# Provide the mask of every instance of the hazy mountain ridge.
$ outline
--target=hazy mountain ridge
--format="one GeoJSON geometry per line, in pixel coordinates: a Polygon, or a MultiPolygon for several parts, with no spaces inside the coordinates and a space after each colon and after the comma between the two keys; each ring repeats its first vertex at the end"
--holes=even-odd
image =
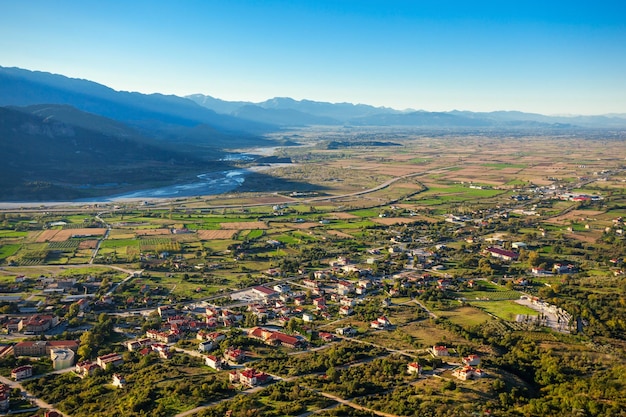
{"type": "MultiPolygon", "coordinates": [[[[23,106],[46,104],[65,104],[86,112],[95,114],[119,121],[140,130],[144,134],[157,139],[169,139],[173,136],[185,137],[187,129],[204,124],[211,126],[218,135],[216,139],[228,138],[228,143],[234,146],[243,146],[259,134],[274,130],[274,126],[221,114],[197,104],[191,100],[177,96],[117,91],[97,83],[85,80],[69,78],[65,76],[21,69],[0,67],[0,106],[14,105],[23,106]],[[241,143],[236,142],[241,138],[246,139],[241,143]]],[[[202,145],[209,145],[214,138],[206,137],[202,145]]],[[[223,143],[216,146],[222,147],[223,143]]]]}
{"type": "Polygon", "coordinates": [[[320,125],[339,125],[342,123],[338,120],[330,117],[316,115],[289,108],[282,109],[268,109],[260,106],[252,105],[245,105],[231,112],[232,115],[242,118],[255,121],[271,123],[280,126],[297,126],[320,125]]]}
{"type": "Polygon", "coordinates": [[[81,111],[65,106],[46,105],[21,108],[13,107],[0,107],[0,154],[7,156],[0,167],[0,199],[5,200],[73,199],[102,194],[104,187],[113,190],[134,189],[149,183],[170,183],[183,175],[191,176],[198,172],[227,168],[223,163],[203,161],[190,155],[154,145],[150,141],[115,121],[100,117],[91,115],[80,116],[81,111]],[[93,130],[81,124],[86,120],[98,120],[97,128],[93,130]],[[75,125],[63,120],[78,119],[81,123],[75,125]]]}
{"type": "Polygon", "coordinates": [[[626,115],[618,114],[590,116],[553,116],[515,111],[478,112],[464,111],[435,112],[406,110],[402,111],[384,107],[378,107],[362,104],[318,102],[309,100],[296,100],[285,97],[278,97],[258,103],[237,101],[231,102],[200,94],[195,94],[187,98],[215,111],[260,121],[264,120],[282,126],[294,126],[304,124],[314,125],[319,124],[333,125],[384,126],[394,125],[402,126],[449,128],[471,127],[486,128],[577,128],[626,128],[626,115]],[[267,109],[266,113],[257,110],[254,114],[249,109],[253,107],[267,109]],[[285,113],[288,109],[299,113],[285,113]],[[324,117],[319,122],[313,117],[324,117]]]}

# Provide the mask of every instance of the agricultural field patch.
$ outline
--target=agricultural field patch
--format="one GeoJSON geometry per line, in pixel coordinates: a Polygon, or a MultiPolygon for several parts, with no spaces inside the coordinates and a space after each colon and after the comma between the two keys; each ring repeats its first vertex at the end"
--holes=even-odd
{"type": "Polygon", "coordinates": [[[14,255],[17,253],[21,246],[20,244],[2,244],[4,245],[0,245],[0,260],[2,260],[14,255]]]}
{"type": "Polygon", "coordinates": [[[322,225],[316,222],[304,222],[302,223],[291,223],[287,224],[289,228],[298,229],[310,229],[312,228],[321,226],[322,225]]]}
{"type": "Polygon", "coordinates": [[[473,307],[463,306],[451,310],[433,311],[438,316],[448,319],[453,323],[466,327],[475,326],[493,318],[480,309],[473,307]]]}
{"type": "Polygon", "coordinates": [[[264,230],[268,229],[267,223],[258,221],[242,222],[238,222],[234,222],[220,223],[221,229],[228,230],[244,230],[257,229],[264,230]]]}
{"type": "Polygon", "coordinates": [[[134,231],[134,232],[137,237],[148,236],[167,235],[171,235],[171,230],[169,229],[160,228],[156,229],[138,229],[134,231]]]}
{"type": "Polygon", "coordinates": [[[341,220],[341,219],[345,220],[354,219],[361,217],[353,213],[343,212],[331,212],[326,215],[329,216],[335,219],[341,220]]]}
{"type": "Polygon", "coordinates": [[[79,243],[78,248],[79,249],[95,249],[97,246],[98,241],[96,240],[83,240],[79,243]]]}
{"type": "Polygon", "coordinates": [[[371,219],[373,222],[385,225],[404,224],[409,224],[414,223],[420,221],[420,219],[413,217],[377,217],[371,219]]]}
{"type": "Polygon", "coordinates": [[[101,236],[106,233],[106,229],[102,228],[78,228],[76,229],[50,230],[45,230],[37,237],[36,242],[40,243],[45,242],[62,242],[75,237],[101,236]]]}
{"type": "Polygon", "coordinates": [[[472,300],[470,304],[507,321],[515,321],[517,315],[526,315],[535,316],[538,314],[535,310],[517,303],[513,300],[489,301],[482,301],[472,300]]]}
{"type": "Polygon", "coordinates": [[[329,235],[341,238],[354,238],[354,236],[337,230],[329,230],[327,231],[328,235],[329,235]]]}
{"type": "Polygon", "coordinates": [[[17,231],[9,230],[0,230],[0,239],[5,238],[22,238],[28,236],[28,232],[17,231]]]}
{"type": "Polygon", "coordinates": [[[227,239],[231,239],[237,234],[237,230],[198,230],[196,233],[200,240],[204,240],[227,239]]]}

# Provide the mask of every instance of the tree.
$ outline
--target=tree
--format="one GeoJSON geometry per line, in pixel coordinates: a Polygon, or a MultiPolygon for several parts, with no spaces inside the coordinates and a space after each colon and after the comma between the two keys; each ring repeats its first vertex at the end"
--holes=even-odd
{"type": "Polygon", "coordinates": [[[77,352],[79,356],[83,359],[89,359],[93,353],[93,349],[96,343],[96,338],[92,331],[86,331],[81,335],[80,340],[80,345],[77,352]]]}
{"type": "Polygon", "coordinates": [[[531,267],[535,267],[539,266],[542,262],[542,261],[541,257],[537,251],[530,251],[528,254],[528,260],[529,264],[531,267]]]}

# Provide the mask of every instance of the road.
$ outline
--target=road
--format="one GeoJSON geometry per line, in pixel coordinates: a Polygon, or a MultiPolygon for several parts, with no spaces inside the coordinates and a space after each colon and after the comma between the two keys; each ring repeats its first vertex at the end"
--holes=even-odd
{"type": "Polygon", "coordinates": [[[118,283],[113,285],[110,290],[105,295],[109,296],[115,292],[119,286],[126,283],[130,280],[135,277],[141,276],[143,272],[143,270],[132,271],[118,267],[112,266],[108,266],[110,267],[126,273],[129,274],[125,279],[118,283]]]}
{"type": "Polygon", "coordinates": [[[100,216],[106,212],[99,212],[95,217],[95,219],[106,226],[106,231],[102,238],[98,239],[96,246],[88,263],[92,265],[99,251],[101,244],[104,240],[106,240],[110,233],[111,229],[111,225],[105,222],[100,216]]]}
{"type": "Polygon", "coordinates": [[[39,408],[44,409],[57,411],[60,414],[65,417],[70,417],[70,416],[56,409],[50,404],[34,396],[24,389],[20,382],[14,381],[4,377],[0,375],[0,382],[5,384],[12,388],[16,388],[20,389],[24,394],[25,392],[27,398],[36,404],[39,408]]]}

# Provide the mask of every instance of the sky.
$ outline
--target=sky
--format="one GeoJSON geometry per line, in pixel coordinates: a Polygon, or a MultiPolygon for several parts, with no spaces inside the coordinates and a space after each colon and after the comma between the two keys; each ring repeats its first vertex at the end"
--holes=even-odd
{"type": "Polygon", "coordinates": [[[622,0],[605,1],[517,0],[416,0],[412,1],[296,0],[130,0],[6,0],[0,1],[0,66],[24,68],[91,80],[118,90],[183,95],[199,93],[222,99],[260,102],[277,96],[320,101],[359,103],[403,109],[435,111],[465,110],[478,111],[515,110],[547,114],[593,114],[626,113],[626,2],[622,0]]]}

